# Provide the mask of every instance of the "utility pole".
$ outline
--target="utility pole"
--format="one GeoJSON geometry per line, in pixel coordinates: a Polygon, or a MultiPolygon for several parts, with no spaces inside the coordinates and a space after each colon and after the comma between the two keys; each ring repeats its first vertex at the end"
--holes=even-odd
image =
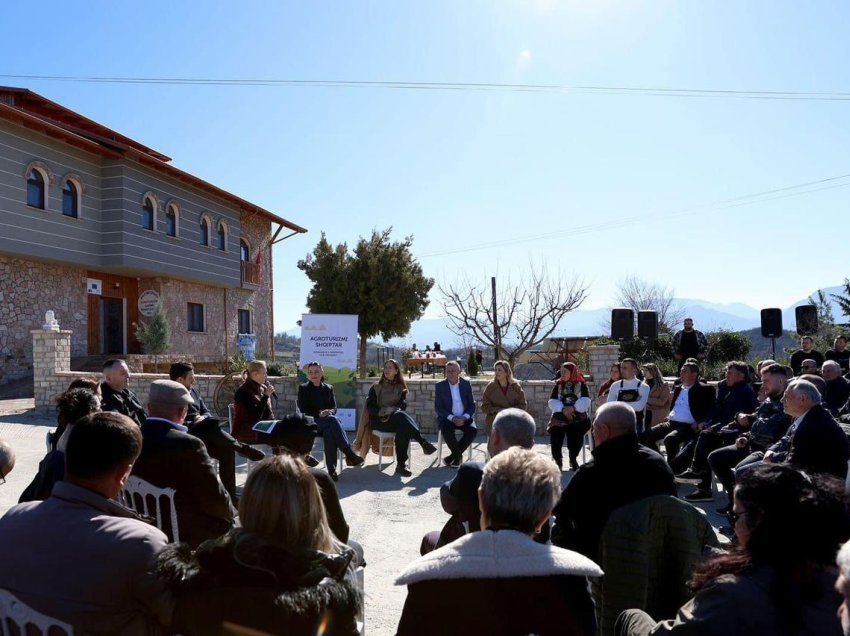
{"type": "Polygon", "coordinates": [[[496,280],[494,275],[491,279],[492,309],[492,320],[494,332],[495,352],[494,360],[500,360],[501,344],[501,340],[499,326],[497,318],[496,280]]]}

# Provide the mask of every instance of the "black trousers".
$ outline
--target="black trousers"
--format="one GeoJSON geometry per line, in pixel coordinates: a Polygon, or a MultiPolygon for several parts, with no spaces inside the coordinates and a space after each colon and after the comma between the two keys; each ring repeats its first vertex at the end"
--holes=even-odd
{"type": "Polygon", "coordinates": [[[569,461],[571,466],[576,464],[578,455],[581,451],[585,435],[590,428],[590,420],[586,417],[575,419],[562,425],[553,426],[549,428],[552,457],[560,467],[563,461],[563,457],[562,450],[564,441],[566,438],[569,461]]]}
{"type": "Polygon", "coordinates": [[[396,411],[385,421],[376,417],[372,423],[372,428],[379,431],[395,433],[395,444],[397,463],[398,468],[405,467],[408,457],[410,439],[415,440],[421,444],[425,442],[416,423],[409,414],[403,411],[396,411]]]}
{"type": "Polygon", "coordinates": [[[189,428],[189,433],[197,437],[203,442],[210,457],[218,461],[220,479],[235,505],[236,501],[235,454],[235,449],[240,443],[221,427],[220,420],[209,418],[198,424],[189,428]]]}
{"type": "Polygon", "coordinates": [[[316,424],[318,432],[322,435],[324,444],[324,449],[326,457],[326,464],[332,472],[336,468],[338,450],[347,455],[350,451],[350,445],[346,434],[339,419],[335,416],[331,415],[326,417],[315,417],[314,420],[316,424]]]}
{"type": "MultiPolygon", "coordinates": [[[[648,430],[644,431],[640,436],[641,443],[652,448],[658,449],[657,445],[659,441],[663,439],[667,455],[667,460],[670,464],[679,454],[682,446],[688,442],[696,438],[696,433],[692,428],[690,424],[668,420],[652,427],[648,430]]],[[[686,466],[678,472],[685,470],[686,466]]]]}
{"type": "Polygon", "coordinates": [[[711,468],[708,461],[709,455],[716,450],[720,449],[733,442],[737,434],[729,435],[722,435],[717,431],[709,429],[700,432],[694,444],[690,467],[693,471],[705,474],[703,480],[698,487],[703,490],[709,490],[711,486],[711,468]]]}
{"type": "Polygon", "coordinates": [[[740,449],[733,444],[716,450],[709,454],[708,463],[728,494],[731,503],[733,490],[735,482],[735,471],[737,467],[761,461],[764,455],[761,451],[752,452],[746,448],[740,449]]]}
{"type": "Polygon", "coordinates": [[[462,426],[458,427],[451,420],[443,419],[438,419],[438,425],[440,430],[451,455],[461,457],[463,452],[472,444],[477,434],[477,428],[472,420],[468,421],[462,426]],[[456,434],[459,430],[461,434],[460,440],[457,439],[456,434]]]}

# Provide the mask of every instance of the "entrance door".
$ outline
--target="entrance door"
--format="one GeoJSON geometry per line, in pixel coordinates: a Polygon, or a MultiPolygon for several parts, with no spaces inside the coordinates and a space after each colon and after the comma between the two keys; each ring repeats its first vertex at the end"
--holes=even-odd
{"type": "Polygon", "coordinates": [[[100,299],[100,354],[109,355],[122,355],[126,353],[125,338],[124,299],[103,297],[100,299]]]}

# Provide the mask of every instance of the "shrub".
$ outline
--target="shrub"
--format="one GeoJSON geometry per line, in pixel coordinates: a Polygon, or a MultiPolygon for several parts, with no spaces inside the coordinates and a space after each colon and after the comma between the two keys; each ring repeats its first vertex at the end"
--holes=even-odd
{"type": "Polygon", "coordinates": [[[479,369],[474,350],[470,350],[470,352],[467,361],[467,372],[470,377],[478,377],[479,369]]]}

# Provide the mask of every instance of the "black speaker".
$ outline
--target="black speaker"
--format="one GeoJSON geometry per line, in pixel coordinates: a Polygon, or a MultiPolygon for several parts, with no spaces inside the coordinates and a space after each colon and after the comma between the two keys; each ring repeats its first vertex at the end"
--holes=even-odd
{"type": "Polygon", "coordinates": [[[811,335],[816,333],[818,329],[818,324],[817,307],[810,304],[795,307],[796,326],[796,330],[799,335],[811,335]]]}
{"type": "Polygon", "coordinates": [[[615,340],[629,340],[634,338],[634,313],[632,309],[626,308],[616,308],[612,310],[611,325],[611,338],[615,340]]]}
{"type": "Polygon", "coordinates": [[[778,308],[767,308],[761,310],[761,330],[762,336],[766,338],[779,337],[782,335],[782,311],[778,308]]]}
{"type": "Polygon", "coordinates": [[[642,310],[638,312],[638,337],[640,338],[653,339],[658,337],[658,322],[656,310],[642,310]]]}

